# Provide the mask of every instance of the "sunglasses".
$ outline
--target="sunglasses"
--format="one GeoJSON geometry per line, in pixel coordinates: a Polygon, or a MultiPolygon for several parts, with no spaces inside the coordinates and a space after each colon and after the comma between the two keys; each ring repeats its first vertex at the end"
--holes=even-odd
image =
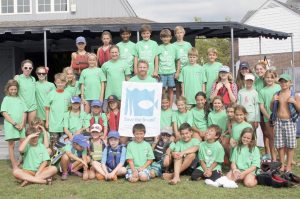
{"type": "Polygon", "coordinates": [[[30,67],[24,67],[25,70],[32,70],[34,68],[30,67]]]}
{"type": "Polygon", "coordinates": [[[161,133],[161,136],[164,136],[171,137],[171,135],[167,133],[161,133]]]}
{"type": "Polygon", "coordinates": [[[44,75],[44,76],[48,74],[46,73],[37,73],[37,75],[44,75]]]}

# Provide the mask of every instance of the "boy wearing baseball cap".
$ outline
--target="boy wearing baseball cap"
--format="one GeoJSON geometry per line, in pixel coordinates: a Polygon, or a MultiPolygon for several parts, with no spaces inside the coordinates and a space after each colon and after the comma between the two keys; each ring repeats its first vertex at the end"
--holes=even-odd
{"type": "Polygon", "coordinates": [[[273,117],[269,118],[275,123],[274,129],[275,135],[274,140],[274,144],[278,151],[279,155],[279,160],[282,164],[281,171],[285,171],[285,174],[288,178],[291,174],[291,171],[292,167],[291,167],[297,142],[296,139],[296,123],[299,115],[300,109],[300,96],[295,94],[291,88],[292,84],[292,77],[287,74],[282,74],[279,78],[279,82],[281,90],[274,95],[271,104],[272,114],[273,112],[273,117]],[[287,162],[286,169],[284,166],[285,155],[287,155],[287,162]]]}
{"type": "Polygon", "coordinates": [[[104,149],[101,163],[97,162],[92,163],[94,168],[99,174],[103,176],[103,179],[107,180],[111,180],[115,181],[119,177],[125,176],[126,172],[126,168],[124,166],[126,158],[126,148],[122,145],[121,145],[119,141],[120,137],[119,133],[116,131],[110,131],[108,135],[108,144],[106,148],[104,149]]]}
{"type": "Polygon", "coordinates": [[[71,56],[71,66],[74,70],[74,71],[78,78],[80,74],[83,69],[88,68],[88,54],[85,50],[86,44],[86,40],[84,37],[80,36],[76,38],[76,43],[77,51],[72,53],[71,56]]]}
{"type": "Polygon", "coordinates": [[[90,159],[87,155],[87,148],[89,147],[89,143],[85,136],[81,134],[78,134],[73,137],[72,143],[68,144],[64,147],[64,151],[66,151],[66,153],[62,156],[60,164],[62,169],[62,173],[61,180],[67,180],[69,172],[75,175],[79,176],[83,178],[83,180],[87,180],[88,178],[88,164],[90,160],[90,159]],[[82,167],[84,171],[83,174],[79,171],[82,167]]]}

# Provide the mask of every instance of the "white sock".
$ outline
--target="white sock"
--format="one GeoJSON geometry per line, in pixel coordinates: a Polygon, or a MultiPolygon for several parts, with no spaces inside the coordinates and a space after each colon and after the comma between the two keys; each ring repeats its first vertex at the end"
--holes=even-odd
{"type": "Polygon", "coordinates": [[[205,182],[205,184],[216,187],[220,187],[222,185],[218,183],[218,182],[210,180],[212,179],[207,179],[203,182],[205,182]]]}

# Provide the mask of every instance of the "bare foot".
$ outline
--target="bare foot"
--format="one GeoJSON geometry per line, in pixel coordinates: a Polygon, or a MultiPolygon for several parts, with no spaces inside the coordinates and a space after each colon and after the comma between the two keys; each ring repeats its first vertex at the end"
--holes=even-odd
{"type": "Polygon", "coordinates": [[[25,180],[25,181],[22,182],[20,186],[23,187],[24,187],[29,184],[29,182],[25,180]]]}
{"type": "Polygon", "coordinates": [[[169,181],[170,186],[171,185],[176,185],[179,181],[180,183],[180,179],[178,178],[173,178],[173,179],[169,181]]]}
{"type": "Polygon", "coordinates": [[[138,178],[133,178],[133,177],[129,179],[129,183],[130,182],[134,183],[138,181],[138,178]]]}
{"type": "Polygon", "coordinates": [[[162,178],[163,179],[169,181],[174,177],[174,174],[172,173],[163,173],[162,178]]]}

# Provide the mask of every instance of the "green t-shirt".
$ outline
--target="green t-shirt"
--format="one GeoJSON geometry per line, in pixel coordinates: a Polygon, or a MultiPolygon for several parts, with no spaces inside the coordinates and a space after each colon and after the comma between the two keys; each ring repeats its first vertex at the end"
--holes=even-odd
{"type": "Polygon", "coordinates": [[[233,122],[232,129],[232,138],[236,141],[238,141],[240,138],[240,136],[243,130],[244,129],[248,127],[252,128],[252,125],[250,123],[243,121],[245,122],[239,123],[235,122],[234,124],[233,122]]]}
{"type": "Polygon", "coordinates": [[[70,112],[66,112],[64,115],[64,128],[66,128],[72,133],[73,133],[82,128],[88,128],[90,125],[88,118],[88,117],[87,113],[83,112],[75,113],[70,112]]]}
{"type": "Polygon", "coordinates": [[[203,66],[205,70],[207,82],[206,83],[206,96],[208,100],[210,97],[211,92],[213,84],[217,79],[218,77],[220,67],[221,69],[222,64],[219,62],[214,62],[213,64],[207,63],[203,65],[203,66]]]}
{"type": "MultiPolygon", "coordinates": [[[[190,117],[189,114],[190,116],[190,112],[188,111],[185,113],[181,113],[178,111],[174,111],[172,115],[172,123],[176,122],[174,123],[176,123],[179,130],[180,125],[186,122],[188,122],[186,123],[190,122],[188,118],[190,117]]],[[[190,125],[192,125],[191,123],[190,125]]]]}
{"type": "Polygon", "coordinates": [[[181,69],[183,69],[187,64],[188,66],[189,61],[188,56],[188,50],[192,48],[192,45],[188,42],[184,41],[181,43],[180,43],[176,41],[172,44],[176,47],[178,56],[180,60],[181,64],[181,69]]]}
{"type": "Polygon", "coordinates": [[[248,122],[260,122],[260,114],[259,103],[258,94],[256,90],[254,89],[249,90],[245,88],[242,88],[238,93],[238,101],[237,99],[238,104],[243,105],[246,109],[248,114],[247,119],[248,122]]]}
{"type": "Polygon", "coordinates": [[[149,65],[148,75],[152,75],[154,71],[154,60],[157,55],[157,51],[158,46],[157,42],[150,39],[151,40],[144,41],[146,40],[142,40],[136,43],[136,55],[134,56],[138,57],[138,60],[142,60],[141,59],[148,61],[149,65]]]}
{"type": "Polygon", "coordinates": [[[138,82],[143,83],[141,82],[148,83],[153,83],[157,82],[157,80],[149,75],[148,75],[146,79],[141,79],[136,75],[132,77],[129,81],[130,82],[138,82]]]}
{"type": "Polygon", "coordinates": [[[45,103],[45,107],[49,107],[50,108],[49,113],[49,132],[54,133],[59,133],[63,132],[63,123],[64,115],[67,111],[68,113],[68,108],[71,97],[72,97],[70,93],[66,91],[60,92],[56,92],[58,91],[54,90],[49,93],[49,94],[47,99],[45,103]]]}
{"type": "Polygon", "coordinates": [[[166,127],[171,127],[172,125],[172,116],[173,112],[170,108],[166,110],[161,110],[160,123],[160,128],[162,129],[166,127]]]}
{"type": "Polygon", "coordinates": [[[84,85],[84,96],[85,100],[99,100],[101,92],[101,83],[106,81],[106,78],[102,71],[102,69],[97,67],[93,67],[95,68],[87,68],[82,71],[79,82],[84,85]]]}
{"type": "Polygon", "coordinates": [[[246,170],[252,166],[257,166],[255,167],[260,168],[260,152],[258,148],[258,147],[255,146],[252,150],[252,152],[249,152],[249,148],[244,146],[243,145],[240,149],[237,147],[234,148],[232,154],[231,159],[230,159],[232,163],[235,163],[238,169],[243,171],[246,170]]]}
{"type": "Polygon", "coordinates": [[[188,123],[192,123],[192,127],[194,127],[202,131],[206,131],[208,126],[208,123],[206,118],[205,117],[206,114],[205,113],[204,109],[199,109],[196,107],[195,107],[190,110],[190,120],[192,121],[188,123]]]}
{"type": "Polygon", "coordinates": [[[56,89],[55,85],[53,83],[49,82],[43,82],[37,81],[36,84],[36,88],[35,92],[37,104],[37,117],[43,120],[46,120],[45,111],[44,105],[48,95],[51,91],[56,89]]]}
{"type": "Polygon", "coordinates": [[[107,81],[105,92],[105,99],[106,99],[111,95],[115,95],[119,98],[117,99],[121,99],[122,87],[122,82],[125,81],[125,77],[130,75],[131,73],[130,69],[127,67],[125,62],[119,59],[120,60],[115,61],[111,60],[103,64],[102,69],[107,81]]]}
{"type": "MultiPolygon", "coordinates": [[[[209,168],[215,161],[217,164],[217,166],[212,170],[214,171],[216,170],[221,171],[222,169],[222,163],[224,162],[224,158],[225,152],[223,147],[218,140],[212,143],[205,142],[200,142],[198,156],[199,160],[201,160],[205,162],[207,168],[209,168]]],[[[200,166],[197,169],[204,171],[200,164],[200,166]]]]}
{"type": "Polygon", "coordinates": [[[265,87],[265,83],[263,78],[261,77],[256,76],[256,78],[254,83],[254,87],[258,93],[259,92],[261,92],[259,91],[265,87]]]}
{"type": "Polygon", "coordinates": [[[26,111],[31,112],[37,109],[36,99],[35,94],[35,87],[36,82],[35,78],[31,76],[27,77],[25,75],[21,74],[22,75],[16,76],[15,80],[18,82],[19,86],[18,94],[20,98],[24,101],[26,105],[28,110],[26,111]]]}
{"type": "Polygon", "coordinates": [[[76,156],[81,158],[83,155],[87,155],[87,151],[86,147],[85,149],[82,150],[84,151],[77,151],[74,147],[73,149],[72,143],[68,143],[70,144],[65,144],[67,145],[63,147],[64,151],[69,152],[70,152],[76,156]]]}
{"type": "Polygon", "coordinates": [[[184,87],[184,96],[186,97],[187,103],[188,104],[196,104],[195,95],[200,91],[202,91],[202,87],[203,85],[207,80],[205,71],[203,67],[197,64],[193,65],[188,65],[182,69],[182,70],[180,74],[179,79],[178,81],[183,83],[184,87]]]}
{"type": "MultiPolygon", "coordinates": [[[[27,107],[24,102],[20,97],[6,96],[3,100],[1,106],[1,113],[6,112],[13,120],[15,122],[19,124],[22,123],[23,118],[23,114],[27,111],[27,107]]],[[[4,120],[4,128],[5,140],[16,139],[25,137],[25,128],[24,128],[20,131],[15,128],[12,124],[5,119],[4,120]]]]}
{"type": "Polygon", "coordinates": [[[23,164],[22,168],[26,170],[33,171],[37,171],[42,163],[45,161],[49,161],[50,159],[50,157],[46,148],[43,144],[39,143],[35,146],[33,146],[28,143],[25,148],[24,153],[24,157],[23,164]]]}
{"type": "MultiPolygon", "coordinates": [[[[93,116],[90,114],[88,114],[87,119],[89,123],[92,118],[93,117],[94,117],[95,123],[96,124],[100,124],[101,122],[98,120],[100,119],[99,116],[93,116]]],[[[101,115],[102,122],[103,122],[103,126],[107,127],[108,126],[108,122],[107,117],[105,113],[101,113],[100,115],[101,115]]]]}
{"type": "MultiPolygon", "coordinates": [[[[271,108],[270,110],[270,105],[273,97],[275,93],[281,90],[281,87],[277,84],[272,85],[274,86],[268,87],[267,86],[261,89],[259,93],[259,103],[264,105],[265,108],[269,115],[272,113],[271,108]]],[[[268,118],[264,117],[264,122],[268,122],[269,121],[268,118]]]]}
{"type": "Polygon", "coordinates": [[[158,73],[164,75],[168,75],[173,74],[176,72],[176,68],[177,66],[175,61],[179,59],[176,48],[173,44],[160,44],[158,48],[158,53],[159,69],[158,73]]]}
{"type": "Polygon", "coordinates": [[[143,166],[148,160],[152,160],[155,159],[154,154],[152,150],[151,146],[148,142],[144,141],[138,143],[134,141],[133,141],[128,144],[126,154],[126,160],[130,159],[133,160],[134,166],[137,169],[143,166]]]}
{"type": "Polygon", "coordinates": [[[70,92],[72,96],[79,96],[81,92],[80,85],[79,81],[76,81],[74,86],[70,85],[68,85],[65,87],[65,91],[66,91],[70,92]]]}
{"type": "Polygon", "coordinates": [[[122,42],[117,43],[117,45],[119,48],[120,53],[120,57],[126,64],[127,62],[127,67],[129,67],[132,74],[133,70],[134,57],[136,53],[136,44],[131,41],[125,42],[127,43],[120,41],[122,42]]]}
{"type": "Polygon", "coordinates": [[[190,141],[186,142],[185,142],[181,140],[180,140],[177,142],[176,143],[172,142],[170,146],[170,149],[174,152],[182,152],[190,148],[195,146],[199,146],[200,142],[198,139],[194,138],[193,137],[190,141]]]}
{"type": "Polygon", "coordinates": [[[208,126],[209,126],[213,124],[217,125],[221,128],[223,133],[227,130],[227,124],[228,118],[225,110],[223,110],[219,112],[213,111],[211,111],[208,115],[208,126]]]}

